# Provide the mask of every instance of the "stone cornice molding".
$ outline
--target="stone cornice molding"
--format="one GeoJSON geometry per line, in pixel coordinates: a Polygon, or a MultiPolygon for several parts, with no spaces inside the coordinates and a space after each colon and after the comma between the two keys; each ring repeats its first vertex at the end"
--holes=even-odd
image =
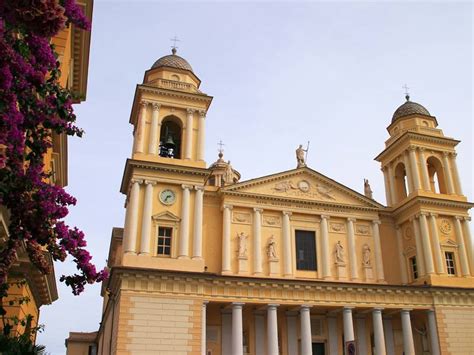
{"type": "Polygon", "coordinates": [[[210,103],[212,101],[212,97],[202,93],[193,93],[189,92],[177,91],[166,89],[155,87],[149,86],[142,84],[137,86],[138,91],[151,93],[163,95],[164,96],[180,98],[180,99],[184,98],[188,99],[192,101],[201,101],[210,103]]]}

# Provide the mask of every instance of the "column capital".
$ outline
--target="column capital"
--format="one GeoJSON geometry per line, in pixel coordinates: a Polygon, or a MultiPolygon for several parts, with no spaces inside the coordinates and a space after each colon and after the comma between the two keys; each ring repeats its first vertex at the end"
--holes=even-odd
{"type": "Polygon", "coordinates": [[[202,118],[206,118],[206,111],[202,110],[199,110],[199,116],[202,118]]]}
{"type": "Polygon", "coordinates": [[[208,305],[207,304],[210,302],[207,300],[203,300],[202,306],[204,307],[208,305]]]}
{"type": "Polygon", "coordinates": [[[423,153],[426,149],[425,147],[418,147],[418,149],[421,150],[419,151],[423,153]]]}
{"type": "Polygon", "coordinates": [[[451,152],[450,155],[454,158],[458,157],[457,156],[457,153],[455,152],[451,152]]]}
{"type": "Polygon", "coordinates": [[[261,208],[253,208],[253,211],[258,213],[262,213],[263,211],[263,209],[261,208]]]}
{"type": "Polygon", "coordinates": [[[377,219],[378,220],[372,220],[372,224],[375,225],[380,225],[381,223],[381,221],[377,219]]]}
{"type": "Polygon", "coordinates": [[[401,313],[405,312],[409,312],[408,313],[414,309],[409,308],[405,308],[401,310],[401,313]]]}
{"type": "Polygon", "coordinates": [[[132,184],[136,183],[141,184],[145,183],[144,182],[144,180],[142,179],[131,179],[130,182],[132,184]]]}
{"type": "Polygon", "coordinates": [[[450,153],[450,152],[443,151],[442,153],[443,157],[447,157],[445,158],[449,157],[450,153]]]}
{"type": "Polygon", "coordinates": [[[326,215],[320,215],[321,219],[327,220],[330,219],[330,216],[326,215]]]}
{"type": "Polygon", "coordinates": [[[346,219],[348,220],[347,221],[351,222],[355,222],[358,220],[355,218],[350,217],[346,219]]]}
{"type": "Polygon", "coordinates": [[[144,183],[147,185],[153,185],[153,186],[157,184],[157,181],[151,180],[144,180],[144,183]]]}
{"type": "Polygon", "coordinates": [[[231,210],[233,209],[233,206],[232,205],[224,204],[222,207],[222,209],[226,209],[231,210]]]}
{"type": "Polygon", "coordinates": [[[292,212],[286,211],[282,211],[282,214],[288,216],[289,218],[292,214],[292,212]]]}
{"type": "Polygon", "coordinates": [[[395,229],[398,231],[402,230],[401,229],[401,225],[397,224],[395,224],[395,229]]]}
{"type": "Polygon", "coordinates": [[[343,311],[351,311],[351,313],[354,308],[355,310],[355,307],[348,306],[344,306],[343,309],[343,311]]]}
{"type": "Polygon", "coordinates": [[[428,212],[423,211],[419,213],[419,216],[425,216],[425,217],[429,215],[429,212],[428,212]]]}
{"type": "Polygon", "coordinates": [[[310,310],[311,307],[312,309],[312,305],[304,304],[302,305],[300,305],[300,311],[303,310],[310,310]]]}
{"type": "Polygon", "coordinates": [[[196,191],[204,191],[205,187],[203,186],[195,185],[194,188],[196,191]]]}
{"type": "Polygon", "coordinates": [[[185,111],[187,111],[188,115],[190,115],[194,114],[195,110],[190,108],[189,108],[185,111]]]}
{"type": "Polygon", "coordinates": [[[374,308],[373,307],[372,312],[379,313],[383,313],[381,312],[385,309],[384,308],[378,307],[376,308],[374,308]]]}
{"type": "Polygon", "coordinates": [[[192,190],[193,188],[193,186],[191,185],[182,184],[181,186],[183,190],[192,190]]]}
{"type": "Polygon", "coordinates": [[[140,100],[139,105],[143,107],[141,108],[145,108],[149,103],[150,105],[150,102],[146,100],[140,100]]]}
{"type": "Polygon", "coordinates": [[[429,215],[430,217],[435,218],[439,216],[437,213],[430,212],[429,215]]]}
{"type": "Polygon", "coordinates": [[[416,146],[412,145],[411,145],[406,149],[409,151],[414,151],[418,148],[416,146]]]}
{"type": "Polygon", "coordinates": [[[267,306],[267,310],[269,308],[274,308],[275,309],[281,305],[279,304],[268,304],[267,306]]]}
{"type": "Polygon", "coordinates": [[[455,216],[455,219],[460,221],[464,219],[466,217],[460,216],[455,216]]]}
{"type": "Polygon", "coordinates": [[[467,221],[471,221],[471,217],[469,216],[463,218],[465,219],[463,220],[467,221]]]}
{"type": "Polygon", "coordinates": [[[161,104],[157,103],[152,103],[153,111],[159,111],[161,107],[161,104]]]}
{"type": "Polygon", "coordinates": [[[242,307],[246,304],[245,303],[239,302],[235,302],[231,303],[231,305],[233,309],[238,308],[236,309],[240,308],[244,308],[242,307]]]}

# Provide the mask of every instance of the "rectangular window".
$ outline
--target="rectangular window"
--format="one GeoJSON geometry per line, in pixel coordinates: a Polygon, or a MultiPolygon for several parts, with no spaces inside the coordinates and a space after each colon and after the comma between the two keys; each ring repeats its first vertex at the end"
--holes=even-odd
{"type": "Polygon", "coordinates": [[[445,252],[446,266],[448,275],[456,275],[454,257],[454,253],[452,252],[445,252]]]}
{"type": "Polygon", "coordinates": [[[296,250],[297,270],[317,270],[316,254],[315,237],[315,232],[311,231],[306,231],[296,230],[295,233],[296,246],[296,250]]]}
{"type": "Polygon", "coordinates": [[[171,255],[171,245],[172,231],[173,229],[169,227],[160,227],[159,226],[158,231],[157,256],[158,255],[163,255],[167,256],[171,255]]]}
{"type": "Polygon", "coordinates": [[[418,278],[418,274],[417,265],[416,256],[414,256],[409,259],[410,263],[411,271],[413,280],[417,279],[418,278]]]}

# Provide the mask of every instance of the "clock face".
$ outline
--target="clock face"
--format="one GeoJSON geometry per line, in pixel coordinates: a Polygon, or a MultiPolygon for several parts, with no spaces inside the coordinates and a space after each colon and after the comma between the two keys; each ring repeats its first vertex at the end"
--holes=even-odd
{"type": "Polygon", "coordinates": [[[159,198],[162,203],[166,205],[171,205],[176,201],[176,197],[175,193],[172,190],[166,189],[162,191],[161,191],[159,195],[159,198]]]}

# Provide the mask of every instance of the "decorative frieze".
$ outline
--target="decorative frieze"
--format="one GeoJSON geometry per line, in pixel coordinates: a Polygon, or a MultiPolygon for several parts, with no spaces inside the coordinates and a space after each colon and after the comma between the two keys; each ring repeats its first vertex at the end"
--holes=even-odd
{"type": "Polygon", "coordinates": [[[334,222],[330,223],[330,231],[336,233],[346,233],[346,229],[344,223],[338,222],[334,222]]]}
{"type": "Polygon", "coordinates": [[[370,234],[370,229],[369,225],[363,224],[359,224],[359,223],[355,225],[355,233],[359,235],[369,236],[371,233],[370,234]]]}
{"type": "Polygon", "coordinates": [[[274,227],[278,228],[281,227],[281,221],[280,217],[277,216],[263,215],[262,224],[264,226],[270,227],[274,227]]]}
{"type": "Polygon", "coordinates": [[[250,213],[243,212],[233,211],[232,218],[232,222],[234,223],[241,224],[245,224],[250,225],[252,222],[252,218],[250,213]]]}

